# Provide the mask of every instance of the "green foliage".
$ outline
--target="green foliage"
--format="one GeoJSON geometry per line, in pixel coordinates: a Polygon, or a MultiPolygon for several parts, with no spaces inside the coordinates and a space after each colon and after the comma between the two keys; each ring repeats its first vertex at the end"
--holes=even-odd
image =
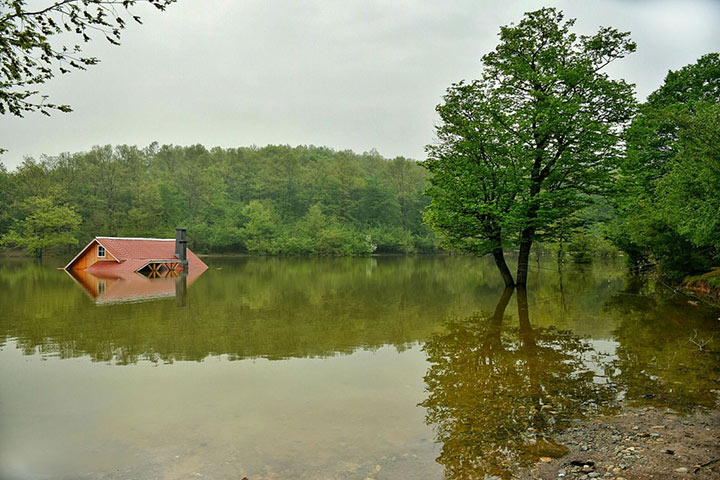
{"type": "Polygon", "coordinates": [[[277,253],[277,238],[279,231],[279,217],[273,209],[257,200],[253,200],[242,209],[241,213],[246,219],[242,232],[248,251],[252,253],[277,253]]]}
{"type": "Polygon", "coordinates": [[[53,197],[61,204],[71,206],[81,218],[78,239],[88,242],[94,235],[172,237],[176,225],[189,228],[190,247],[199,252],[247,252],[255,254],[310,255],[362,255],[374,252],[406,253],[434,251],[436,247],[433,235],[422,223],[420,211],[429,201],[422,193],[426,186],[426,173],[416,162],[399,157],[388,161],[376,154],[358,155],[348,151],[336,152],[326,148],[274,146],[261,148],[207,149],[200,145],[185,147],[153,144],[144,149],[129,146],[97,147],[88,152],[25,160],[13,173],[0,168],[0,202],[6,202],[7,208],[0,210],[0,235],[6,234],[13,222],[25,218],[20,203],[34,196],[53,197]]]}
{"type": "Polygon", "coordinates": [[[698,104],[694,110],[676,118],[679,127],[680,145],[677,156],[668,172],[658,183],[658,204],[669,224],[682,236],[697,246],[709,246],[720,252],[720,100],[715,104],[698,104]]]}
{"type": "Polygon", "coordinates": [[[11,195],[11,178],[2,162],[0,162],[0,236],[7,232],[12,221],[12,212],[10,207],[12,202],[11,195]]]}
{"type": "Polygon", "coordinates": [[[590,263],[595,259],[600,259],[607,260],[616,256],[618,252],[611,242],[596,232],[590,231],[579,231],[572,234],[568,246],[568,250],[574,263],[590,263]]]}
{"type": "Polygon", "coordinates": [[[612,223],[611,234],[614,243],[627,254],[634,265],[656,263],[662,275],[672,280],[680,280],[686,275],[707,271],[720,259],[720,194],[720,153],[718,146],[720,139],[720,54],[714,53],[703,56],[696,62],[668,75],[663,86],[648,97],[628,132],[627,156],[621,164],[620,176],[614,198],[617,219],[612,223]]]}
{"type": "Polygon", "coordinates": [[[568,250],[571,255],[574,262],[577,263],[591,263],[593,258],[594,243],[592,237],[585,233],[576,233],[571,237],[571,241],[568,247],[568,250]]]}
{"type": "Polygon", "coordinates": [[[428,159],[425,165],[432,174],[428,194],[432,200],[425,218],[446,245],[483,255],[503,247],[520,246],[520,256],[517,281],[524,285],[527,272],[527,259],[532,241],[553,238],[561,233],[562,220],[588,203],[593,194],[602,193],[609,184],[613,167],[621,153],[621,130],[634,111],[632,86],[621,80],[610,79],[602,70],[608,64],[634,51],[635,47],[628,34],[606,27],[593,36],[580,36],[570,32],[575,20],[565,20],[561,12],[550,7],[526,14],[519,24],[501,27],[500,42],[496,49],[483,57],[484,71],[481,79],[453,84],[437,109],[442,121],[436,130],[439,143],[427,147],[428,159]]]}
{"type": "MultiPolygon", "coordinates": [[[[370,236],[377,248],[377,251],[381,253],[413,253],[416,249],[416,241],[409,232],[398,227],[381,226],[371,229],[370,236]]],[[[419,244],[417,248],[421,248],[419,244]]]]}
{"type": "Polygon", "coordinates": [[[92,35],[101,35],[112,44],[119,45],[121,31],[130,17],[137,23],[141,23],[140,17],[131,13],[130,9],[138,3],[148,3],[162,11],[175,0],[116,0],[102,1],[74,0],[30,2],[26,0],[0,0],[0,81],[0,114],[10,113],[22,117],[24,113],[38,111],[46,115],[52,110],[71,112],[70,105],[60,105],[46,102],[46,94],[36,98],[39,92],[33,89],[51,79],[58,73],[64,74],[76,70],[85,70],[87,66],[99,63],[98,58],[82,56],[82,49],[79,43],[72,45],[66,43],[74,36],[85,43],[89,42],[92,35]]]}
{"type": "Polygon", "coordinates": [[[400,215],[400,208],[396,193],[388,186],[384,186],[375,178],[370,178],[365,184],[357,193],[358,198],[354,217],[362,224],[370,226],[376,226],[386,224],[395,224],[399,223],[400,215]]]}
{"type": "Polygon", "coordinates": [[[36,257],[41,258],[43,249],[64,245],[76,245],[78,241],[75,234],[80,222],[80,218],[71,207],[54,204],[53,198],[31,197],[20,204],[20,210],[25,213],[24,218],[16,222],[5,235],[0,238],[0,244],[7,247],[17,247],[34,253],[36,257]]]}

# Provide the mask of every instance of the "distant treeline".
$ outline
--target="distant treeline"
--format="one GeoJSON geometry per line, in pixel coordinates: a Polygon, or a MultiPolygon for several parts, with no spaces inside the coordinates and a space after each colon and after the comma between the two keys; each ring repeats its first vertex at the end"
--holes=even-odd
{"type": "Polygon", "coordinates": [[[54,244],[83,243],[97,235],[152,237],[172,237],[176,226],[188,227],[190,247],[200,252],[245,252],[263,254],[363,254],[374,252],[424,252],[436,249],[436,238],[422,223],[421,211],[429,201],[423,194],[427,173],[416,162],[402,157],[387,159],[374,152],[360,154],[320,147],[273,146],[209,150],[201,145],[184,147],[153,144],[145,148],[126,146],[94,147],[92,151],[26,160],[10,173],[0,163],[0,238],[5,238],[5,246],[15,245],[36,252],[54,244]]]}

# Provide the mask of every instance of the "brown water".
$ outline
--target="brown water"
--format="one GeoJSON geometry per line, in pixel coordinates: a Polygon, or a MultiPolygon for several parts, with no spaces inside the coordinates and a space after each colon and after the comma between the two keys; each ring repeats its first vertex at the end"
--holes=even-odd
{"type": "Polygon", "coordinates": [[[588,415],[634,402],[687,412],[700,407],[716,407],[720,379],[720,312],[639,278],[626,278],[619,264],[567,267],[561,276],[548,258],[534,266],[529,292],[504,292],[493,264],[485,259],[443,256],[322,259],[208,258],[209,270],[184,290],[175,283],[153,283],[153,294],[143,299],[131,285],[106,283],[98,297],[49,262],[44,266],[22,261],[2,261],[0,273],[0,479],[112,479],[341,478],[481,478],[486,474],[508,478],[512,469],[543,456],[561,455],[564,448],[552,440],[555,433],[588,415]],[[122,287],[136,294],[122,299],[122,287]]]}

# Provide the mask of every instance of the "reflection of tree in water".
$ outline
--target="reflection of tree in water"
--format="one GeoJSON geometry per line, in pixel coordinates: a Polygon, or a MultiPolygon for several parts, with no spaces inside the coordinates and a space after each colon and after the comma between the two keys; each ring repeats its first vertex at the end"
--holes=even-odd
{"type": "Polygon", "coordinates": [[[125,365],[139,361],[168,362],[179,360],[202,360],[210,355],[226,355],[230,359],[258,358],[323,357],[391,344],[401,350],[427,337],[445,316],[474,311],[479,300],[485,303],[484,289],[495,291],[497,281],[494,263],[477,263],[467,257],[433,257],[327,258],[213,258],[213,267],[187,290],[187,308],[178,309],[172,300],[96,306],[65,272],[28,262],[0,263],[0,303],[4,308],[0,321],[0,341],[10,337],[27,354],[58,355],[62,358],[88,356],[94,360],[125,365]],[[489,283],[477,282],[481,274],[489,283]]]}
{"type": "Polygon", "coordinates": [[[526,290],[518,290],[519,327],[513,329],[504,324],[504,312],[513,292],[508,289],[503,293],[493,315],[480,314],[464,319],[449,321],[445,330],[433,336],[425,347],[431,366],[425,378],[430,396],[421,404],[427,409],[426,422],[435,426],[437,441],[443,445],[438,462],[444,465],[447,478],[482,478],[487,474],[509,479],[513,468],[536,460],[541,456],[560,456],[567,450],[553,441],[553,435],[568,424],[570,419],[580,416],[594,406],[609,404],[615,395],[611,387],[594,382],[595,375],[582,358],[591,348],[588,343],[566,331],[560,331],[553,328],[533,329],[530,323],[526,290]]]}
{"type": "Polygon", "coordinates": [[[626,289],[610,298],[605,305],[606,309],[619,318],[619,325],[613,333],[619,344],[617,348],[613,380],[624,394],[626,399],[634,403],[672,409],[682,412],[691,412],[696,406],[715,407],[717,400],[716,390],[720,388],[720,336],[718,330],[718,311],[703,305],[689,306],[686,298],[670,292],[657,291],[657,286],[635,278],[629,282],[626,289]]]}

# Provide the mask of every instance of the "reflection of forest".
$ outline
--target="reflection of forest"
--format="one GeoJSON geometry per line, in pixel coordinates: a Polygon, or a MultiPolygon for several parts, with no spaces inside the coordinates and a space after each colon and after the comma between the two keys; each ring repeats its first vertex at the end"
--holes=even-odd
{"type": "MultiPolygon", "coordinates": [[[[478,311],[493,311],[502,288],[493,261],[468,257],[433,256],[423,257],[331,258],[290,259],[272,258],[209,258],[211,268],[187,289],[187,307],[177,308],[173,299],[97,307],[65,273],[29,262],[0,262],[0,336],[13,339],[28,353],[58,354],[62,357],[90,356],[93,360],[132,363],[144,358],[157,361],[201,360],[209,355],[223,354],[233,359],[261,357],[270,358],[325,356],[389,344],[401,349],[410,344],[424,341],[443,329],[442,318],[466,318],[478,311]]],[[[719,327],[718,312],[691,306],[682,297],[665,295],[645,284],[638,287],[623,278],[622,267],[599,265],[588,268],[570,268],[561,276],[549,266],[533,273],[533,289],[527,293],[532,329],[523,312],[516,331],[505,325],[493,334],[505,351],[530,355],[527,366],[548,375],[556,363],[545,343],[570,349],[559,354],[577,356],[573,348],[588,348],[596,340],[604,340],[618,356],[606,359],[607,373],[628,399],[682,408],[686,405],[713,405],[712,389],[718,389],[718,335],[700,352],[689,340],[696,330],[698,340],[708,340],[719,327]],[[589,344],[577,338],[590,337],[589,344]]],[[[482,324],[479,319],[456,323],[460,326],[482,324]]],[[[513,301],[507,309],[515,312],[513,301]]]]}
{"type": "Polygon", "coordinates": [[[697,406],[716,407],[718,399],[717,392],[720,388],[720,311],[701,304],[693,306],[685,297],[667,292],[657,292],[655,286],[639,277],[627,284],[625,289],[610,298],[606,303],[606,309],[622,319],[613,334],[619,343],[616,352],[617,357],[613,364],[615,374],[613,380],[624,393],[627,400],[640,404],[671,408],[678,411],[689,412],[697,406]]]}
{"type": "Polygon", "coordinates": [[[435,333],[425,345],[431,365],[425,378],[429,396],[422,404],[426,409],[426,421],[435,427],[437,441],[443,446],[438,460],[445,468],[447,478],[483,478],[487,475],[510,479],[514,467],[536,461],[541,457],[562,455],[566,449],[553,441],[553,436],[571,422],[601,408],[606,409],[620,406],[624,400],[688,411],[698,406],[715,407],[720,380],[720,352],[712,334],[718,330],[716,310],[689,307],[686,301],[662,292],[639,289],[631,278],[628,287],[606,301],[604,310],[617,318],[615,356],[596,353],[592,339],[585,339],[570,331],[547,327],[532,327],[527,291],[517,291],[518,319],[514,320],[505,311],[513,292],[506,289],[493,312],[448,321],[443,331],[435,333]],[[701,350],[689,338],[710,339],[701,350]]]}
{"type": "Polygon", "coordinates": [[[331,355],[365,347],[373,348],[389,344],[401,347],[424,340],[446,316],[468,314],[493,300],[485,292],[495,290],[497,280],[493,265],[466,258],[436,257],[326,258],[303,259],[251,258],[210,259],[211,268],[187,289],[187,308],[178,309],[172,299],[96,307],[64,273],[27,262],[0,265],[0,301],[6,310],[0,318],[0,333],[13,338],[30,354],[38,349],[66,357],[86,355],[100,361],[134,362],[140,359],[163,360],[200,360],[210,355],[226,354],[231,358],[265,357],[278,358],[331,355]]]}
{"type": "Polygon", "coordinates": [[[422,405],[427,409],[427,422],[435,427],[438,442],[443,445],[438,462],[445,466],[447,478],[483,478],[487,476],[512,477],[512,468],[537,460],[541,456],[562,456],[566,449],[553,441],[553,434],[567,425],[569,420],[581,416],[595,406],[610,404],[615,395],[611,385],[595,382],[595,374],[586,363],[585,354],[591,350],[591,346],[570,332],[550,328],[533,328],[530,323],[527,294],[524,289],[517,291],[518,320],[516,324],[503,313],[514,291],[506,289],[493,313],[476,315],[463,319],[449,321],[444,332],[434,334],[425,347],[431,366],[425,378],[429,395],[422,405]]]}

